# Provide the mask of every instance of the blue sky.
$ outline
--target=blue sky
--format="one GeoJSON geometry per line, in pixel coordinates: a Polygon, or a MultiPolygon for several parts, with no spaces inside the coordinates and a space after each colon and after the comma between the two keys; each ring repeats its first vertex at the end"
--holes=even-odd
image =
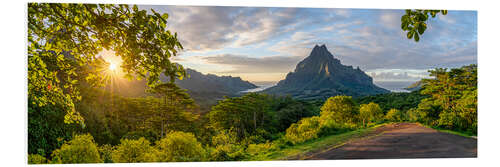
{"type": "Polygon", "coordinates": [[[282,8],[226,7],[153,6],[139,6],[143,9],[153,9],[159,12],[165,12],[169,14],[168,27],[171,31],[177,32],[184,49],[180,55],[173,60],[178,63],[201,72],[222,75],[239,76],[246,80],[253,81],[278,81],[284,78],[288,72],[293,71],[297,63],[307,56],[315,44],[325,44],[331,53],[345,65],[358,66],[377,81],[415,81],[427,75],[426,70],[441,67],[459,67],[477,62],[477,11],[450,11],[444,16],[440,15],[428,21],[428,28],[418,43],[408,39],[400,28],[400,17],[404,14],[404,10],[362,9],[282,8]]]}

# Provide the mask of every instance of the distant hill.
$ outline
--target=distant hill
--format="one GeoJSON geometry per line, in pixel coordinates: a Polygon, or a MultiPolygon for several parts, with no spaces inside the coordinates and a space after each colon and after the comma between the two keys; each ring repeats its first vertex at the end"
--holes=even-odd
{"type": "MultiPolygon", "coordinates": [[[[237,96],[242,91],[250,89],[257,88],[257,86],[247,81],[242,80],[240,77],[224,76],[219,76],[211,74],[203,74],[195,70],[187,68],[186,72],[188,76],[181,80],[176,80],[175,83],[180,87],[187,90],[190,95],[203,110],[208,110],[210,106],[214,104],[225,96],[237,96]]],[[[120,95],[130,97],[143,97],[148,95],[145,91],[147,88],[146,81],[142,80],[140,81],[136,80],[130,81],[121,77],[120,79],[115,79],[106,89],[110,90],[120,95]]],[[[167,77],[162,76],[160,80],[168,81],[167,77]]]]}
{"type": "Polygon", "coordinates": [[[423,84],[423,83],[422,81],[418,81],[409,86],[403,89],[410,91],[414,91],[419,90],[422,88],[423,84]]]}
{"type": "Polygon", "coordinates": [[[249,89],[257,88],[257,86],[247,81],[242,80],[240,77],[224,76],[219,76],[211,74],[205,75],[197,71],[188,68],[186,71],[189,77],[182,80],[176,80],[176,83],[182,88],[187,89],[194,92],[211,92],[215,91],[228,94],[233,94],[249,89]]]}
{"type": "Polygon", "coordinates": [[[294,71],[287,74],[286,78],[278,82],[276,86],[267,89],[262,92],[273,94],[284,95],[290,95],[296,98],[305,99],[323,99],[337,95],[347,95],[357,97],[361,96],[387,93],[391,92],[373,84],[373,79],[358,68],[355,69],[351,66],[345,66],[328,51],[325,45],[320,46],[316,45],[313,49],[308,57],[298,63],[294,71]]]}

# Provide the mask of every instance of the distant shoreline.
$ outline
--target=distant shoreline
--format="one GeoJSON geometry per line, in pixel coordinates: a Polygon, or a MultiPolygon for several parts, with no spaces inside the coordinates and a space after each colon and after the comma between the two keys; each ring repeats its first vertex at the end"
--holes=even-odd
{"type": "MultiPolygon", "coordinates": [[[[374,84],[380,87],[388,90],[392,92],[411,92],[405,89],[403,89],[418,81],[374,81],[374,84]]],[[[258,82],[251,82],[254,84],[259,87],[255,88],[241,91],[239,92],[242,93],[256,92],[264,90],[277,84],[277,82],[269,81],[260,81],[258,82]]]]}
{"type": "Polygon", "coordinates": [[[391,91],[392,92],[411,92],[405,89],[403,89],[418,81],[374,81],[374,84],[378,86],[391,91]]]}

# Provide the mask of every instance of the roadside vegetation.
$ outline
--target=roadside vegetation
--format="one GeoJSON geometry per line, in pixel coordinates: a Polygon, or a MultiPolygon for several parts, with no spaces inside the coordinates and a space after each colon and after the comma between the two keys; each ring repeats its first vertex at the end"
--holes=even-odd
{"type": "MultiPolygon", "coordinates": [[[[342,144],[352,138],[362,136],[384,123],[397,122],[416,122],[445,131],[466,136],[473,136],[477,134],[476,101],[474,83],[475,65],[447,71],[431,70],[436,79],[424,79],[425,86],[418,92],[426,96],[419,104],[407,110],[395,108],[384,110],[376,103],[358,104],[351,96],[334,96],[325,101],[320,107],[308,102],[298,100],[288,97],[279,97],[256,93],[249,93],[241,97],[234,97],[221,100],[207,115],[188,114],[185,108],[178,104],[177,109],[161,110],[170,112],[163,113],[151,112],[136,112],[161,107],[164,103],[154,101],[163,99],[150,97],[134,102],[139,99],[129,99],[131,104],[124,103],[125,107],[121,111],[133,117],[118,117],[108,120],[88,116],[87,128],[74,131],[69,140],[59,139],[54,140],[63,140],[61,145],[53,148],[50,154],[29,154],[29,163],[91,163],[114,162],[161,162],[184,161],[224,161],[247,160],[269,160],[293,158],[300,158],[310,152],[342,144]],[[113,121],[128,122],[127,126],[133,126],[125,133],[115,133],[117,127],[109,126],[113,121]],[[443,89],[452,89],[441,82],[445,77],[448,84],[455,84],[454,88],[463,88],[463,90],[452,91],[443,89]],[[96,126],[91,124],[102,121],[106,127],[100,127],[108,130],[98,130],[96,126]],[[157,118],[157,114],[166,114],[167,121],[157,118]],[[161,138],[162,127],[167,131],[161,138]],[[446,101],[445,97],[455,97],[446,101]],[[104,138],[101,134],[110,134],[104,138]],[[97,136],[100,140],[95,140],[93,136],[97,136]],[[133,119],[142,118],[135,121],[129,121],[133,119]],[[118,138],[118,142],[111,140],[118,138]]],[[[41,141],[30,140],[31,146],[37,146],[41,141]]],[[[87,112],[82,112],[85,118],[87,112]]],[[[388,95],[378,95],[383,97],[388,95]]],[[[380,97],[370,97],[376,99],[380,97]]],[[[181,103],[187,105],[191,103],[181,103]]]]}

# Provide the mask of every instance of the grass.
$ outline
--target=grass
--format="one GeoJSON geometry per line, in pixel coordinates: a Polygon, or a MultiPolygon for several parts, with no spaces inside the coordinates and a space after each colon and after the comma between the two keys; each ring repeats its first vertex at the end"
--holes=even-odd
{"type": "Polygon", "coordinates": [[[434,126],[424,125],[426,124],[417,123],[420,125],[425,127],[434,129],[440,132],[441,132],[457,135],[465,137],[476,138],[477,136],[477,135],[470,132],[468,132],[456,131],[442,128],[434,126]]]}
{"type": "Polygon", "coordinates": [[[352,139],[361,137],[367,134],[377,128],[386,124],[380,124],[375,126],[371,127],[347,132],[328,136],[321,137],[313,140],[291,146],[287,146],[283,148],[273,151],[264,154],[259,156],[253,157],[249,160],[274,160],[297,159],[302,159],[306,157],[310,154],[322,150],[343,145],[348,141],[352,139]]]}

